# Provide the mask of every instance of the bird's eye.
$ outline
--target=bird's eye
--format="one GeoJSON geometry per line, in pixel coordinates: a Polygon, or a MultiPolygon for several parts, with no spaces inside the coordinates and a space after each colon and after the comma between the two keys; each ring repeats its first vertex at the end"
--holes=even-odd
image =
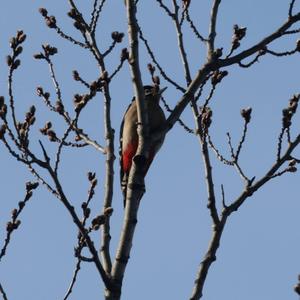
{"type": "Polygon", "coordinates": [[[151,89],[145,89],[145,95],[150,95],[151,93],[151,89]]]}

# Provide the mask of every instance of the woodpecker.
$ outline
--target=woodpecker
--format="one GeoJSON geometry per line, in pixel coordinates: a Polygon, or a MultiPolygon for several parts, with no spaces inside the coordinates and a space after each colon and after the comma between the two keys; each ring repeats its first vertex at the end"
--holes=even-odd
{"type": "MultiPolygon", "coordinates": [[[[136,153],[138,145],[137,122],[138,124],[137,107],[135,99],[134,97],[123,118],[120,131],[120,176],[121,186],[124,198],[124,207],[125,207],[128,179],[132,164],[132,160],[136,153]]],[[[144,86],[145,99],[146,109],[148,116],[149,135],[150,135],[162,128],[166,120],[164,113],[159,104],[160,98],[166,87],[160,90],[158,86],[144,86]]],[[[165,136],[163,136],[156,140],[152,140],[149,148],[149,152],[143,176],[145,176],[156,154],[162,145],[165,136]]]]}

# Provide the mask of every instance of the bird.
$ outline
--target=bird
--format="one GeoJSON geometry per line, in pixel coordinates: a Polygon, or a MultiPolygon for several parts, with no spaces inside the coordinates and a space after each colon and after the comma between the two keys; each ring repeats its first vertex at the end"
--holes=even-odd
{"type": "MultiPolygon", "coordinates": [[[[134,96],[132,101],[125,113],[121,124],[120,133],[120,175],[121,187],[124,199],[124,208],[126,205],[126,199],[128,179],[132,164],[132,160],[137,152],[138,142],[137,123],[138,125],[137,106],[135,98],[134,96]]],[[[165,115],[159,104],[162,93],[165,91],[166,87],[161,89],[156,85],[144,85],[145,103],[146,111],[148,115],[149,136],[150,135],[162,129],[166,121],[165,115]]],[[[155,156],[161,147],[164,141],[165,135],[161,135],[157,140],[151,140],[149,148],[149,154],[146,163],[143,176],[145,177],[152,162],[155,156]]]]}

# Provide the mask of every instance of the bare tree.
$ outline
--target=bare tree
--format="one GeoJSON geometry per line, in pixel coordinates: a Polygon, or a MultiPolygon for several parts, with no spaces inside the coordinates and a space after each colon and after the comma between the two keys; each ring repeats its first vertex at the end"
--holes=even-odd
{"type": "MultiPolygon", "coordinates": [[[[282,111],[281,128],[276,141],[276,154],[273,162],[262,175],[249,177],[240,162],[252,116],[252,107],[242,108],[240,113],[243,121],[242,134],[235,147],[231,133],[227,132],[227,144],[230,155],[223,154],[224,147],[219,148],[210,129],[212,123],[219,122],[213,118],[212,102],[216,91],[226,76],[230,76],[229,67],[248,69],[267,56],[278,58],[297,54],[300,50],[299,40],[293,48],[278,52],[272,49],[272,44],[286,37],[292,37],[299,33],[300,12],[295,11],[295,0],[290,1],[287,7],[287,18],[278,28],[247,48],[241,46],[247,34],[247,28],[234,24],[231,43],[228,52],[225,44],[223,48],[216,48],[217,21],[221,11],[221,0],[212,0],[208,34],[202,34],[191,14],[194,1],[153,1],[165,14],[165,18],[173,23],[176,31],[177,42],[186,84],[181,84],[171,77],[157,56],[158,50],[146,36],[139,18],[139,10],[140,4],[138,0],[126,0],[124,7],[127,16],[128,46],[120,51],[117,46],[123,42],[125,34],[117,31],[111,33],[111,45],[106,49],[100,48],[96,30],[101,31],[99,20],[104,12],[105,0],[94,0],[90,19],[84,15],[73,0],[68,0],[70,7],[68,14],[80,36],[80,40],[68,34],[60,26],[59,21],[44,8],[40,8],[40,13],[48,27],[53,30],[63,39],[84,50],[93,57],[99,76],[90,82],[82,77],[79,70],[73,70],[73,79],[86,90],[81,94],[74,94],[74,109],[70,112],[62,91],[64,82],[60,82],[56,73],[54,58],[59,49],[48,44],[42,45],[42,50],[34,55],[34,59],[48,65],[51,78],[56,95],[51,95],[44,87],[38,86],[35,91],[46,107],[64,122],[64,132],[60,135],[55,128],[55,123],[49,120],[39,132],[56,145],[55,154],[50,153],[45,141],[31,133],[36,121],[36,107],[32,105],[22,120],[17,114],[14,90],[14,76],[21,66],[21,58],[27,35],[20,29],[10,40],[11,53],[7,56],[8,76],[8,95],[0,97],[0,115],[2,122],[0,130],[0,138],[9,155],[26,166],[36,181],[27,183],[25,197],[12,212],[11,219],[7,224],[6,235],[0,254],[0,263],[6,254],[14,232],[21,225],[20,216],[27,205],[35,189],[41,184],[64,206],[78,232],[77,243],[74,254],[77,260],[71,283],[63,299],[68,299],[72,292],[82,264],[87,263],[93,264],[105,286],[104,297],[108,300],[121,299],[123,282],[137,224],[140,201],[145,192],[143,171],[149,152],[150,142],[168,134],[176,123],[180,124],[187,134],[194,136],[199,142],[204,169],[207,192],[207,207],[213,224],[210,241],[206,252],[200,263],[189,299],[194,300],[202,298],[204,286],[210,268],[216,257],[224,230],[230,218],[249,198],[270,181],[286,174],[296,172],[299,160],[294,153],[300,142],[300,132],[292,126],[296,115],[300,94],[292,95],[282,111]],[[129,66],[135,98],[138,105],[138,119],[137,130],[139,138],[138,150],[135,155],[129,177],[122,228],[116,253],[114,256],[110,245],[111,235],[111,217],[113,213],[113,207],[123,201],[113,198],[116,150],[115,131],[112,124],[112,87],[115,79],[126,64],[129,66]],[[82,149],[92,147],[105,156],[105,179],[101,178],[105,188],[101,214],[93,211],[91,206],[98,180],[94,172],[89,172],[87,176],[90,185],[87,198],[81,205],[81,212],[75,209],[74,204],[65,191],[64,185],[60,178],[61,163],[64,158],[63,150],[70,148],[82,149]],[[163,96],[162,101],[168,114],[164,127],[158,132],[149,132],[141,68],[141,64],[148,64],[148,69],[153,85],[159,86],[162,81],[168,85],[169,89],[176,89],[181,95],[173,109],[163,96]],[[212,166],[212,160],[216,160],[219,164],[234,168],[243,181],[243,188],[237,197],[227,199],[225,187],[221,184],[221,199],[217,196],[216,187],[212,166]],[[93,100],[99,97],[103,98],[104,122],[103,144],[92,138],[85,128],[80,125],[83,113],[93,100]],[[184,38],[187,32],[192,33],[196,41],[207,49],[201,63],[198,58],[189,59],[187,46],[184,38]],[[183,112],[191,108],[195,123],[194,128],[186,124],[182,117],[183,112]],[[113,70],[107,69],[107,61],[116,51],[120,52],[120,58],[113,70]],[[141,61],[139,51],[141,47],[145,47],[150,63],[141,61]],[[93,232],[100,230],[101,244],[97,245],[93,237],[93,232]],[[192,65],[197,64],[197,73],[193,74],[192,65]],[[38,140],[40,150],[31,145],[38,140]]],[[[4,300],[10,298],[0,281],[0,292],[4,300]]]]}

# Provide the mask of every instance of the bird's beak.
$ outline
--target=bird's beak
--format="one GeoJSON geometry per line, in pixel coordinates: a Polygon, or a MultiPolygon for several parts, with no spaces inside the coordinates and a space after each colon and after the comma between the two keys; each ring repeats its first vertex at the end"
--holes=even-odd
{"type": "Polygon", "coordinates": [[[168,87],[163,87],[165,88],[160,89],[158,93],[160,95],[158,96],[162,95],[162,94],[167,88],[168,87]]]}

